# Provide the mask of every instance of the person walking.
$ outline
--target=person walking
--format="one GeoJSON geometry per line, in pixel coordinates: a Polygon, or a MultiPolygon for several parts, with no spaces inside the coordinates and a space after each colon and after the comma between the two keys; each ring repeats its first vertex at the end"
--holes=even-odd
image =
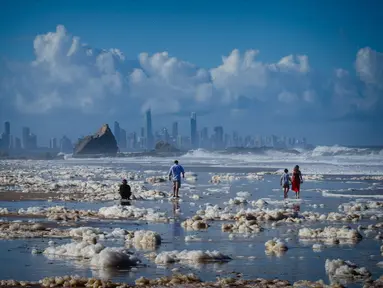
{"type": "Polygon", "coordinates": [[[280,180],[280,184],[283,188],[284,194],[284,199],[288,198],[287,197],[288,191],[289,193],[291,179],[288,173],[288,169],[284,169],[284,173],[282,175],[280,180]]]}
{"type": "Polygon", "coordinates": [[[298,165],[296,165],[293,170],[292,179],[292,189],[296,194],[296,199],[299,199],[300,197],[300,184],[304,183],[303,182],[303,180],[301,172],[298,165]]]}
{"type": "Polygon", "coordinates": [[[175,164],[171,166],[168,174],[169,180],[169,181],[172,180],[173,182],[173,197],[178,198],[179,198],[179,190],[181,186],[181,173],[183,178],[185,177],[185,173],[184,168],[180,165],[179,164],[178,160],[175,160],[174,163],[175,164]]]}

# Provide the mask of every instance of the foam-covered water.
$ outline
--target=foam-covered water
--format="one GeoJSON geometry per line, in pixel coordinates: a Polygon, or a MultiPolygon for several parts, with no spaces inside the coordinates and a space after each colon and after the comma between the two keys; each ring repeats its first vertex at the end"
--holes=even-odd
{"type": "MultiPolygon", "coordinates": [[[[240,155],[214,153],[201,150],[190,152],[178,158],[190,177],[183,182],[180,201],[171,201],[166,195],[171,194],[171,183],[162,181],[174,159],[162,157],[140,157],[93,159],[71,159],[56,161],[6,161],[0,164],[4,173],[17,173],[24,182],[15,193],[31,193],[36,186],[50,195],[63,190],[65,195],[73,192],[84,193],[83,202],[53,200],[49,201],[0,201],[4,213],[0,217],[6,221],[33,221],[59,225],[59,229],[79,227],[91,227],[99,229],[101,235],[113,235],[125,230],[155,231],[142,234],[137,243],[120,237],[97,237],[97,241],[107,248],[101,257],[92,255],[85,260],[81,253],[74,258],[53,253],[32,254],[31,251],[44,251],[50,246],[49,239],[34,239],[0,240],[0,279],[15,278],[22,280],[35,280],[51,275],[78,274],[82,276],[94,276],[132,282],[141,276],[152,277],[172,274],[175,269],[183,273],[195,272],[204,280],[214,280],[216,276],[225,277],[239,272],[246,278],[277,278],[296,281],[301,279],[335,281],[334,275],[341,275],[334,267],[346,266],[335,259],[349,260],[372,273],[373,278],[380,276],[382,228],[376,223],[383,220],[383,207],[380,203],[383,188],[382,155],[353,155],[367,150],[341,153],[334,147],[332,156],[326,154],[319,150],[303,151],[299,154],[269,151],[261,155],[252,154],[240,155]],[[279,182],[279,173],[274,172],[300,164],[305,181],[302,186],[301,199],[294,199],[289,191],[290,200],[284,201],[279,182]],[[117,185],[122,177],[130,177],[135,194],[146,196],[131,201],[129,206],[119,206],[119,201],[112,196],[117,194],[117,185]],[[58,206],[58,211],[85,211],[78,220],[51,217],[46,211],[52,212],[58,206]],[[121,261],[129,263],[128,259],[140,259],[140,264],[134,269],[105,269],[121,261]],[[145,235],[149,235],[152,243],[154,232],[160,235],[161,243],[146,245],[145,235]],[[26,215],[24,211],[38,211],[39,217],[26,215]],[[148,191],[160,191],[156,197],[148,197],[148,191]],[[351,235],[362,234],[361,240],[351,235]],[[112,197],[99,197],[100,193],[112,197]],[[126,253],[122,248],[127,249],[133,254],[126,253]]],[[[55,239],[57,249],[77,247],[73,239],[55,239]]],[[[10,186],[17,184],[6,179],[0,179],[10,186]]]]}

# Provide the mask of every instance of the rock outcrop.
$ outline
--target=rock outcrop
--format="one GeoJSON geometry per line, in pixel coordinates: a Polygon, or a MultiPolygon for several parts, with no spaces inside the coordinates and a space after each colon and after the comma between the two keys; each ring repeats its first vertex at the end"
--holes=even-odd
{"type": "Polygon", "coordinates": [[[168,143],[163,141],[159,141],[155,146],[155,151],[158,152],[179,152],[179,149],[175,148],[175,147],[168,143]]]}
{"type": "Polygon", "coordinates": [[[104,124],[96,134],[87,136],[80,140],[75,147],[74,152],[74,156],[81,155],[100,155],[116,156],[118,149],[117,142],[113,134],[108,125],[109,124],[104,124]]]}

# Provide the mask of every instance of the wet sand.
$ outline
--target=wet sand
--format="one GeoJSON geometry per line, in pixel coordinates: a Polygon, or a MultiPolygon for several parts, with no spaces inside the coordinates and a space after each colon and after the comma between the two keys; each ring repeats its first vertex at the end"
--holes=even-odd
{"type": "Polygon", "coordinates": [[[67,201],[78,201],[81,197],[82,196],[76,193],[67,194],[69,193],[64,194],[52,192],[30,192],[26,193],[10,190],[0,190],[0,201],[45,201],[54,200],[59,201],[63,199],[63,197],[70,197],[70,200],[64,200],[67,201]]]}

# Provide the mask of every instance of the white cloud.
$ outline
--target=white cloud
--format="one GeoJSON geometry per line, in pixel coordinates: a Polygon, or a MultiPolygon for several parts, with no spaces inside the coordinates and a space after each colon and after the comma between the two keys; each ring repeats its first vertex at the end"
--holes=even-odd
{"type": "Polygon", "coordinates": [[[241,54],[236,48],[226,57],[222,57],[222,64],[210,69],[202,69],[188,62],[172,57],[166,52],[152,54],[142,53],[133,62],[134,56],[127,57],[117,49],[101,50],[93,49],[81,42],[80,38],[71,36],[63,26],[57,26],[56,31],[37,36],[34,41],[35,60],[27,65],[8,64],[1,73],[1,88],[8,97],[20,113],[38,114],[63,110],[102,114],[106,111],[114,111],[123,115],[128,106],[131,111],[141,111],[150,107],[154,113],[174,113],[184,109],[192,109],[196,111],[200,108],[206,111],[209,107],[234,106],[243,99],[251,103],[264,103],[266,107],[278,110],[288,103],[297,101],[304,106],[326,102],[326,111],[346,113],[352,109],[368,110],[379,100],[377,91],[382,90],[383,60],[382,54],[365,47],[359,51],[356,58],[355,68],[360,80],[359,84],[349,71],[337,69],[334,74],[320,78],[310,66],[308,56],[304,55],[287,55],[275,63],[266,63],[258,60],[259,50],[248,50],[241,54]],[[341,104],[346,108],[338,109],[341,104]]]}
{"type": "Polygon", "coordinates": [[[373,85],[383,90],[383,54],[375,51],[368,47],[358,50],[355,66],[357,73],[362,81],[369,85],[373,85]]]}

